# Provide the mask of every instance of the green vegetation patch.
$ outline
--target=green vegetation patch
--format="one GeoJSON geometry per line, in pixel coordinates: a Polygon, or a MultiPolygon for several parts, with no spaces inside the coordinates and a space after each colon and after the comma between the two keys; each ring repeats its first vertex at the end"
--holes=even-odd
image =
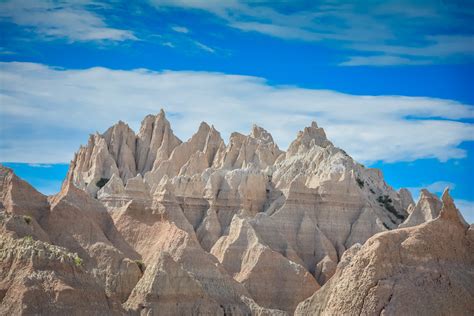
{"type": "Polygon", "coordinates": [[[356,178],[356,181],[360,188],[362,189],[364,187],[365,183],[362,179],[358,178],[356,178]]]}
{"type": "Polygon", "coordinates": [[[73,259],[75,265],[78,267],[82,266],[83,262],[83,259],[81,258],[76,254],[73,259]]]}
{"type": "Polygon", "coordinates": [[[23,218],[26,224],[30,225],[32,221],[32,217],[27,215],[24,215],[23,218]]]}
{"type": "Polygon", "coordinates": [[[399,214],[395,208],[392,204],[393,201],[392,200],[388,195],[378,196],[377,200],[380,204],[380,205],[384,206],[385,209],[391,213],[397,218],[403,220],[406,218],[403,215],[399,214]]]}

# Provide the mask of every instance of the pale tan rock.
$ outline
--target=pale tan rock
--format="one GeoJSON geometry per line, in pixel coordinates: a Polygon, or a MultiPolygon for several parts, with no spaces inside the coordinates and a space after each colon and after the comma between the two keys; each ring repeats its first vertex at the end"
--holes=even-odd
{"type": "Polygon", "coordinates": [[[298,305],[295,315],[327,315],[358,314],[373,315],[377,314],[392,315],[470,315],[474,309],[474,243],[469,233],[469,228],[460,215],[447,191],[443,195],[443,208],[438,218],[418,226],[381,233],[372,237],[355,253],[353,252],[348,260],[343,259],[338,266],[335,276],[311,297],[298,305]]]}
{"type": "Polygon", "coordinates": [[[135,309],[140,306],[158,306],[164,305],[166,315],[169,307],[170,313],[198,308],[204,311],[215,311],[216,304],[223,313],[237,314],[237,315],[250,313],[253,309],[262,311],[262,307],[254,303],[246,289],[229,275],[213,256],[202,249],[194,232],[193,226],[188,222],[174,196],[170,182],[165,179],[156,190],[154,197],[155,201],[152,206],[145,208],[133,200],[119,212],[114,214],[114,220],[117,228],[122,234],[130,245],[140,253],[146,266],[152,268],[146,272],[146,277],[138,285],[126,305],[130,308],[135,309]],[[184,291],[181,295],[170,296],[168,302],[153,298],[156,293],[170,293],[174,291],[184,291]],[[162,253],[167,253],[174,263],[166,259],[156,259],[156,255],[162,253]],[[183,301],[181,297],[189,297],[197,298],[190,301],[183,301]],[[163,266],[155,266],[157,261],[165,260],[163,266]],[[152,294],[144,294],[149,288],[152,294]],[[166,274],[176,275],[176,279],[166,274]],[[185,290],[189,286],[189,293],[185,290]],[[158,282],[163,279],[168,281],[158,282]],[[167,269],[171,271],[161,271],[167,269]]]}
{"type": "Polygon", "coordinates": [[[97,185],[101,179],[107,181],[116,173],[124,182],[140,174],[144,174],[163,161],[168,159],[171,153],[181,142],[173,133],[163,111],[157,116],[149,115],[144,119],[138,136],[125,124],[121,121],[107,130],[104,134],[91,135],[88,145],[79,149],[71,163],[69,172],[76,186],[94,195],[100,189],[97,185]]]}
{"type": "Polygon", "coordinates": [[[128,309],[149,315],[201,315],[224,315],[224,311],[206,292],[193,276],[181,268],[179,264],[174,261],[169,254],[163,252],[158,254],[147,268],[143,277],[136,286],[128,300],[124,305],[128,309]]]}
{"type": "Polygon", "coordinates": [[[408,211],[410,205],[414,205],[415,203],[409,190],[405,189],[406,188],[401,188],[398,192],[400,197],[401,205],[402,203],[402,208],[408,211]]]}
{"type": "Polygon", "coordinates": [[[191,176],[202,173],[203,171],[211,166],[218,149],[223,143],[219,133],[214,128],[203,122],[200,126],[198,131],[187,141],[177,146],[172,152],[169,159],[163,161],[158,164],[149,172],[145,174],[145,179],[148,184],[153,190],[160,181],[165,176],[172,178],[179,175],[184,176],[191,176]]]}
{"type": "Polygon", "coordinates": [[[253,126],[251,134],[246,136],[236,132],[231,134],[229,144],[225,149],[221,147],[219,152],[214,160],[213,167],[226,169],[245,168],[251,164],[261,169],[271,166],[282,153],[278,147],[273,141],[273,139],[269,133],[261,127],[253,126]]]}
{"type": "Polygon", "coordinates": [[[96,285],[110,298],[120,302],[125,300],[141,276],[141,272],[133,261],[138,255],[123,239],[117,231],[104,206],[85,192],[76,188],[70,179],[65,183],[60,193],[47,199],[24,182],[20,180],[8,169],[0,166],[0,174],[7,175],[1,184],[0,192],[4,192],[6,199],[2,201],[2,206],[10,200],[13,205],[21,205],[25,198],[15,192],[19,191],[28,192],[34,198],[29,200],[29,206],[36,209],[36,214],[30,216],[11,213],[8,209],[0,210],[5,215],[2,225],[1,235],[10,235],[15,238],[33,238],[74,251],[81,259],[83,266],[96,281],[96,285]]]}
{"type": "Polygon", "coordinates": [[[83,191],[78,189],[71,183],[66,183],[60,193],[50,199],[50,211],[42,217],[39,223],[48,234],[52,243],[70,249],[74,249],[83,260],[85,268],[92,270],[94,275],[103,285],[107,294],[117,298],[122,301],[126,299],[141,276],[141,272],[136,265],[130,265],[131,259],[138,259],[139,255],[129,246],[118,232],[104,206],[83,191]],[[128,265],[129,269],[123,270],[124,266],[128,265]]]}
{"type": "Polygon", "coordinates": [[[301,298],[307,297],[320,286],[310,273],[302,266],[289,260],[280,253],[273,250],[265,244],[253,227],[245,218],[235,215],[230,228],[229,235],[218,240],[210,251],[222,263],[224,267],[234,278],[245,286],[258,304],[263,306],[288,311],[291,315],[301,298]]]}
{"type": "Polygon", "coordinates": [[[327,256],[317,263],[315,274],[316,278],[320,284],[323,284],[327,282],[334,274],[336,270],[337,264],[336,262],[332,260],[329,256],[327,256]]]}
{"type": "Polygon", "coordinates": [[[136,158],[137,170],[140,174],[144,174],[149,171],[154,167],[159,165],[164,160],[168,159],[173,149],[182,142],[174,135],[169,122],[166,118],[163,110],[162,109],[158,115],[148,115],[143,121],[139,132],[137,136],[137,147],[136,158]]]}
{"type": "Polygon", "coordinates": [[[108,151],[113,158],[119,170],[119,177],[125,181],[135,176],[137,172],[136,169],[135,157],[136,147],[136,138],[135,134],[128,125],[121,121],[118,122],[118,123],[107,130],[102,136],[107,144],[108,151]]]}
{"type": "Polygon", "coordinates": [[[1,296],[0,309],[0,315],[110,315],[122,315],[124,311],[118,301],[107,297],[102,287],[97,284],[93,276],[76,262],[77,255],[67,251],[67,249],[55,246],[28,238],[14,239],[4,233],[0,235],[0,292],[1,296]]]}
{"type": "Polygon", "coordinates": [[[42,218],[49,208],[47,197],[38,192],[30,185],[15,175],[11,169],[7,168],[0,164],[0,210],[4,215],[4,222],[3,224],[7,231],[14,232],[17,237],[31,236],[39,240],[50,242],[49,236],[37,222],[42,218]]]}
{"type": "Polygon", "coordinates": [[[196,232],[199,241],[201,245],[206,251],[210,252],[212,247],[220,237],[222,232],[222,228],[218,219],[215,209],[211,207],[208,210],[205,217],[196,232]]]}
{"type": "MultiPolygon", "coordinates": [[[[357,257],[356,249],[375,234],[396,228],[410,215],[408,222],[424,222],[436,216],[430,201],[423,199],[415,206],[407,190],[396,191],[386,183],[380,170],[365,168],[328,140],[324,131],[314,123],[300,132],[286,153],[280,150],[269,133],[261,127],[253,126],[249,136],[233,132],[227,146],[215,128],[203,122],[189,140],[181,142],[174,134],[163,112],[145,117],[138,136],[122,121],[103,133],[91,136],[89,144],[79,150],[72,162],[61,193],[48,199],[0,168],[1,198],[0,213],[4,213],[3,231],[13,238],[28,236],[65,247],[83,257],[85,270],[92,275],[108,299],[125,304],[129,313],[196,314],[268,315],[292,313],[297,303],[313,293],[320,284],[330,284],[319,291],[327,292],[342,266],[347,266],[350,256],[357,257]]],[[[383,298],[370,304],[382,304],[383,298]]]]}
{"type": "Polygon", "coordinates": [[[437,217],[440,213],[442,207],[442,203],[436,195],[432,194],[426,189],[422,189],[421,192],[420,197],[416,205],[412,210],[408,218],[398,227],[408,227],[415,226],[433,219],[437,217]]]}

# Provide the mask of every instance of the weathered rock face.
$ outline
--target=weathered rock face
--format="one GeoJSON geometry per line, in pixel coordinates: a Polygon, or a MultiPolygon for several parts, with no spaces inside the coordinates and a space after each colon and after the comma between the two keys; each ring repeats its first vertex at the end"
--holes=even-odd
{"type": "Polygon", "coordinates": [[[474,310],[474,239],[473,228],[464,223],[447,190],[443,195],[443,205],[440,215],[434,220],[418,226],[378,234],[368,240],[362,247],[356,246],[346,252],[338,266],[335,276],[311,297],[297,306],[296,315],[341,315],[350,314],[379,315],[471,315],[474,310]]]}
{"type": "Polygon", "coordinates": [[[3,232],[0,236],[0,315],[7,315],[105,315],[120,315],[125,312],[119,302],[107,297],[101,286],[96,281],[93,276],[77,263],[77,255],[69,252],[63,248],[39,241],[34,241],[30,238],[14,239],[3,232]]]}
{"type": "Polygon", "coordinates": [[[125,181],[139,174],[144,174],[170,157],[171,153],[181,142],[173,133],[163,111],[157,116],[149,115],[143,120],[141,130],[137,136],[126,124],[121,121],[102,134],[91,135],[88,145],[79,149],[71,163],[70,174],[76,186],[94,195],[114,174],[125,181]]]}
{"type": "MultiPolygon", "coordinates": [[[[48,287],[54,288],[56,283],[55,278],[70,280],[77,287],[77,292],[67,290],[67,284],[63,284],[66,291],[65,297],[71,302],[77,297],[88,297],[81,292],[88,287],[95,287],[93,291],[102,301],[104,308],[113,303],[121,310],[120,303],[126,300],[143,273],[133,260],[140,256],[127,244],[115,228],[112,220],[103,205],[83,191],[66,182],[61,192],[56,196],[47,198],[35,190],[25,182],[17,178],[10,169],[0,166],[0,174],[3,180],[1,188],[2,196],[0,212],[1,221],[0,236],[6,240],[1,251],[10,265],[2,267],[3,276],[0,280],[1,292],[14,293],[18,283],[27,282],[27,279],[9,279],[8,271],[21,271],[21,275],[26,272],[20,268],[23,264],[28,267],[30,273],[39,273],[41,286],[46,293],[38,292],[38,299],[34,294],[15,298],[20,305],[24,304],[29,308],[44,308],[44,312],[62,314],[61,309],[57,310],[50,306],[34,307],[35,299],[46,304],[53,304],[58,294],[57,290],[49,291],[48,287]],[[73,269],[53,263],[51,267],[48,263],[56,257],[62,264],[64,260],[73,260],[85,274],[79,278],[86,279],[86,285],[81,285],[81,281],[75,280],[76,274],[73,269]],[[18,256],[18,264],[10,262],[11,256],[18,256]],[[76,253],[73,259],[72,254],[63,254],[64,250],[76,253]],[[61,269],[65,270],[64,274],[54,275],[61,269]],[[21,237],[29,243],[17,242],[21,237]],[[37,271],[48,270],[44,275],[37,271]],[[54,252],[49,259],[50,250],[54,252]],[[27,254],[33,258],[28,261],[27,254]],[[34,259],[35,256],[39,256],[38,260],[34,259]],[[47,277],[51,273],[54,277],[47,277]],[[32,197],[29,201],[26,196],[32,197]],[[55,247],[61,245],[61,249],[55,247]]],[[[63,310],[75,314],[80,314],[82,302],[63,310]]],[[[18,314],[29,313],[26,311],[17,310],[18,314]]]]}
{"type": "Polygon", "coordinates": [[[432,194],[428,191],[422,188],[419,200],[415,206],[413,203],[410,203],[409,211],[410,215],[408,217],[399,227],[408,227],[415,226],[438,217],[440,213],[442,207],[442,203],[436,195],[432,194]]]}
{"type": "MultiPolygon", "coordinates": [[[[146,117],[137,136],[123,123],[119,123],[102,135],[95,135],[94,141],[79,151],[71,165],[70,177],[74,183],[99,199],[112,215],[119,231],[126,239],[130,234],[137,238],[144,232],[128,231],[134,224],[122,224],[123,218],[117,217],[128,207],[151,211],[157,200],[172,197],[190,228],[187,233],[192,235],[203,249],[217,257],[227,274],[243,285],[257,303],[265,307],[293,312],[297,302],[303,299],[331,277],[340,258],[346,249],[356,243],[362,243],[376,233],[397,227],[408,215],[407,209],[413,200],[407,191],[396,192],[384,182],[381,171],[365,168],[351,159],[344,151],[335,147],[327,138],[325,132],[314,123],[300,132],[286,153],[280,150],[269,133],[261,127],[253,126],[249,136],[234,132],[226,146],[216,129],[202,122],[197,133],[184,143],[174,136],[162,111],[159,115],[146,117]],[[282,274],[288,275],[286,281],[293,296],[289,299],[282,289],[266,290],[271,279],[282,274]],[[266,277],[261,272],[271,261],[280,263],[266,277]],[[100,159],[86,153],[95,151],[96,143],[102,145],[100,159]],[[303,281],[307,286],[296,286],[303,281]],[[103,186],[99,191],[97,185],[103,186]]],[[[139,251],[138,244],[132,247],[146,258],[146,252],[139,251]]],[[[159,228],[147,230],[150,235],[159,228]]],[[[143,249],[149,250],[153,246],[148,245],[143,249]]],[[[148,238],[144,234],[141,243],[148,238]]]]}
{"type": "MultiPolygon", "coordinates": [[[[267,220],[264,213],[251,220],[235,215],[230,226],[229,235],[221,238],[211,249],[211,253],[221,262],[228,273],[245,286],[257,303],[273,308],[292,311],[302,299],[307,297],[319,287],[315,279],[303,266],[285,257],[285,254],[291,254],[283,238],[279,236],[275,238],[271,237],[268,243],[284,253],[273,250],[260,235],[259,230],[265,236],[266,225],[260,222],[267,220]]],[[[297,261],[297,257],[293,255],[293,260],[297,261]]]]}
{"type": "MultiPolygon", "coordinates": [[[[77,268],[45,263],[40,267],[52,273],[59,268],[62,274],[42,279],[37,302],[58,307],[43,307],[39,312],[76,314],[84,307],[80,303],[64,307],[57,297],[63,289],[45,290],[48,286],[54,288],[56,277],[63,279],[72,289],[70,302],[89,299],[80,289],[94,287],[92,302],[99,314],[124,313],[154,315],[198,314],[217,315],[291,315],[300,302],[330,286],[340,277],[342,266],[359,246],[376,234],[403,226],[414,226],[439,216],[441,202],[425,191],[416,205],[407,190],[396,191],[386,184],[380,171],[365,168],[328,140],[324,131],[314,123],[299,133],[286,152],[280,151],[269,132],[255,125],[248,136],[233,132],[227,145],[213,126],[203,123],[189,140],[182,142],[174,134],[162,110],[158,115],[148,115],[137,134],[121,121],[103,133],[92,135],[87,146],[80,148],[71,164],[61,192],[53,197],[45,197],[4,167],[0,167],[0,186],[2,234],[10,254],[23,253],[23,237],[45,247],[60,247],[67,259],[76,253],[81,262],[77,268]]],[[[8,271],[38,274],[40,268],[25,261],[17,267],[9,260],[0,273],[0,293],[16,304],[33,307],[29,296],[15,296],[28,287],[26,279],[12,278],[8,271]]],[[[26,314],[36,309],[14,310],[2,302],[0,311],[26,314]]]]}

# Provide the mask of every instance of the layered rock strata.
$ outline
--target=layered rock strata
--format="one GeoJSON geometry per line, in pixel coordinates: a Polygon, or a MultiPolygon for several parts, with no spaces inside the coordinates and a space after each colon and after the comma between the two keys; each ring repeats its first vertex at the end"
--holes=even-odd
{"type": "MultiPolygon", "coordinates": [[[[280,150],[270,134],[261,127],[253,126],[249,134],[232,133],[227,145],[214,127],[202,122],[194,136],[184,142],[175,136],[163,110],[158,115],[146,116],[138,134],[121,121],[103,133],[92,135],[87,146],[81,147],[72,161],[61,191],[56,196],[46,197],[18,178],[8,168],[0,167],[0,188],[2,223],[2,256],[23,258],[17,267],[8,260],[0,272],[0,294],[8,300],[0,304],[0,311],[11,313],[79,313],[83,305],[62,307],[61,295],[63,288],[54,288],[55,277],[44,278],[36,300],[30,296],[15,296],[26,281],[20,278],[11,278],[12,273],[62,270],[60,277],[71,287],[71,296],[80,300],[89,299],[80,289],[94,287],[92,303],[100,314],[186,315],[191,314],[222,315],[292,315],[300,302],[330,286],[351,253],[374,235],[403,226],[413,226],[436,218],[441,210],[441,202],[425,190],[416,205],[407,189],[396,191],[386,184],[380,171],[364,167],[328,140],[324,131],[314,122],[299,133],[286,152],[280,150]],[[64,265],[45,262],[37,266],[24,258],[37,252],[25,243],[24,239],[42,249],[53,249],[64,265]],[[24,310],[8,309],[11,302],[22,305],[24,310]],[[47,305],[40,310],[35,309],[34,302],[47,305]]],[[[298,307],[299,313],[312,312],[313,308],[298,307]]]]}
{"type": "Polygon", "coordinates": [[[471,315],[474,311],[474,227],[466,224],[456,208],[447,189],[442,196],[442,208],[437,218],[418,226],[381,233],[371,237],[362,247],[358,244],[347,250],[337,268],[335,275],[318,291],[312,296],[298,305],[295,315],[471,315]]]}

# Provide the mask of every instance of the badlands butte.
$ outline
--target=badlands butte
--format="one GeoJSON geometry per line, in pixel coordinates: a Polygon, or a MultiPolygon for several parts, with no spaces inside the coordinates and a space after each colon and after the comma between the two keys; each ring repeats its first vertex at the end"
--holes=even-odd
{"type": "Polygon", "coordinates": [[[88,144],[76,152],[60,192],[53,196],[44,196],[6,167],[0,166],[0,315],[383,315],[474,315],[474,226],[466,224],[446,189],[441,199],[424,189],[415,203],[407,189],[396,191],[385,182],[381,171],[364,167],[330,142],[322,129],[314,122],[299,133],[286,152],[281,150],[267,131],[255,125],[248,136],[233,132],[227,145],[214,127],[202,122],[195,134],[185,142],[175,136],[162,110],[158,115],[146,116],[137,134],[121,121],[102,134],[91,135],[88,144]]]}

